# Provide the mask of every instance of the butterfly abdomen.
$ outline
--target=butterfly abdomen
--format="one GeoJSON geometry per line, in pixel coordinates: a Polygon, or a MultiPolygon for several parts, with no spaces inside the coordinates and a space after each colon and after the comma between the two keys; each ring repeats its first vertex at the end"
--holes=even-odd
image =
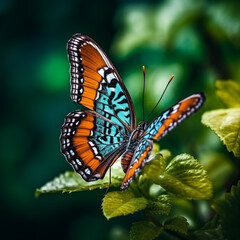
{"type": "Polygon", "coordinates": [[[124,172],[125,174],[131,161],[133,156],[134,152],[130,150],[129,150],[127,151],[126,151],[122,157],[121,162],[122,168],[124,172]]]}

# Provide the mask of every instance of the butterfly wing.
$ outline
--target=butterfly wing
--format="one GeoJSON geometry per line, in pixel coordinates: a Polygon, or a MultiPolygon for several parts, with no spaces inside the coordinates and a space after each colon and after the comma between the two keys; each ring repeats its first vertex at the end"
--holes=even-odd
{"type": "Polygon", "coordinates": [[[200,108],[203,104],[205,100],[205,97],[203,93],[196,93],[184,99],[166,110],[156,117],[148,127],[143,138],[146,139],[160,140],[163,137],[185,119],[188,117],[200,108]]]}
{"type": "Polygon", "coordinates": [[[80,34],[76,34],[68,41],[67,49],[70,63],[71,85],[71,96],[72,100],[79,103],[93,111],[77,111],[73,112],[68,115],[62,128],[61,141],[62,151],[68,161],[79,174],[87,181],[92,181],[103,178],[109,166],[123,153],[126,146],[126,138],[136,126],[136,120],[134,107],[129,94],[114,66],[100,47],[90,37],[80,34]]]}
{"type": "Polygon", "coordinates": [[[121,189],[124,190],[127,188],[143,167],[148,159],[151,153],[153,141],[151,140],[159,140],[175,127],[181,122],[188,117],[198,109],[201,107],[204,102],[205,98],[202,93],[196,93],[184,99],[163,112],[163,113],[154,119],[145,132],[141,140],[137,146],[130,163],[129,164],[124,178],[122,184],[121,189]]]}
{"type": "Polygon", "coordinates": [[[153,141],[148,139],[143,139],[137,146],[132,159],[128,167],[126,172],[121,186],[121,190],[126,190],[129,186],[130,184],[139,173],[144,166],[147,160],[150,155],[152,149],[153,143],[153,141]]]}
{"type": "Polygon", "coordinates": [[[76,34],[69,40],[67,48],[70,63],[71,81],[71,96],[72,100],[81,104],[88,108],[97,112],[98,113],[130,131],[136,127],[136,119],[134,107],[132,101],[128,92],[114,66],[103,51],[94,40],[87,36],[80,34],[76,34]]]}
{"type": "Polygon", "coordinates": [[[123,152],[126,146],[126,142],[121,132],[118,128],[118,125],[111,123],[95,112],[88,110],[86,111],[76,111],[71,113],[66,117],[65,122],[62,128],[60,140],[62,148],[62,152],[65,156],[68,162],[73,166],[74,170],[82,176],[85,181],[94,181],[103,178],[108,168],[123,152]]]}

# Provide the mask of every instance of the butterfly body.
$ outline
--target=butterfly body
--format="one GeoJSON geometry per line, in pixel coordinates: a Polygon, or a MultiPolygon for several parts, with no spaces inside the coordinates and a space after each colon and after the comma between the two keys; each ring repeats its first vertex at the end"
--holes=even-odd
{"type": "Polygon", "coordinates": [[[146,129],[147,125],[147,123],[145,122],[140,122],[135,130],[133,130],[128,140],[126,141],[128,141],[125,152],[124,153],[122,156],[121,161],[122,167],[124,172],[126,173],[128,167],[133,157],[139,143],[140,142],[142,141],[142,137],[146,129]]]}
{"type": "Polygon", "coordinates": [[[93,181],[104,178],[106,172],[120,156],[123,170],[125,174],[121,188],[124,191],[139,173],[150,156],[153,144],[153,140],[159,140],[175,127],[183,120],[201,107],[204,101],[204,95],[201,93],[194,94],[182,100],[163,112],[158,116],[149,124],[146,122],[140,122],[137,126],[134,106],[130,96],[116,69],[101,48],[90,37],[80,34],[76,34],[69,40],[67,48],[70,62],[71,86],[71,96],[72,100],[88,108],[90,110],[78,110],[71,113],[66,117],[65,122],[62,128],[60,139],[61,143],[61,149],[67,160],[73,167],[75,171],[81,175],[85,181],[93,181]]]}

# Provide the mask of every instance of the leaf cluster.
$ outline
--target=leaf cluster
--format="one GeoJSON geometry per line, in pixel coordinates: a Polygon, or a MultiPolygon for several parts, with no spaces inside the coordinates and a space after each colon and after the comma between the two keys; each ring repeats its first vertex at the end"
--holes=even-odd
{"type": "MultiPolygon", "coordinates": [[[[188,223],[184,217],[170,217],[162,221],[158,218],[164,215],[169,215],[172,207],[172,198],[197,199],[210,199],[212,196],[212,185],[204,168],[198,161],[188,154],[181,154],[171,159],[171,153],[167,150],[159,151],[158,145],[155,145],[152,159],[145,167],[140,175],[130,186],[125,192],[117,191],[108,192],[104,197],[102,205],[103,213],[106,218],[110,219],[115,217],[128,215],[142,210],[146,220],[133,223],[130,232],[130,239],[154,239],[164,232],[176,235],[187,235],[188,223]]],[[[66,172],[48,183],[36,191],[37,195],[46,193],[69,192],[108,188],[109,182],[108,176],[100,181],[87,183],[83,180],[74,172],[66,172]]],[[[112,167],[112,178],[111,185],[119,188],[124,174],[120,173],[121,167],[119,162],[112,167]]]]}
{"type": "MultiPolygon", "coordinates": [[[[108,219],[133,214],[140,211],[143,213],[144,219],[133,223],[130,230],[130,239],[155,239],[162,235],[169,235],[181,239],[195,239],[199,240],[204,239],[213,239],[233,240],[238,239],[238,230],[240,215],[240,180],[236,186],[232,186],[231,193],[226,193],[224,199],[212,199],[213,195],[213,187],[206,170],[193,156],[185,153],[172,157],[169,150],[160,150],[158,145],[154,144],[154,147],[151,159],[146,165],[138,177],[134,180],[126,191],[122,192],[117,190],[105,194],[102,204],[103,215],[108,219]],[[194,200],[212,200],[211,205],[212,210],[217,214],[201,228],[193,231],[189,231],[189,223],[186,217],[176,215],[174,208],[175,202],[180,199],[185,201],[194,200]]],[[[227,108],[209,111],[203,114],[202,123],[207,126],[215,133],[219,136],[220,140],[225,144],[228,151],[233,153],[235,157],[240,158],[240,86],[236,83],[232,81],[222,81],[218,80],[216,84],[217,89],[216,93],[227,108]]],[[[86,182],[79,177],[77,173],[68,171],[36,190],[36,195],[48,193],[70,192],[109,188],[110,179],[108,173],[104,179],[94,182],[86,182]]],[[[111,186],[119,188],[121,184],[124,174],[119,160],[111,167],[111,186]]]]}
{"type": "Polygon", "coordinates": [[[216,134],[217,134],[220,139],[226,146],[228,151],[233,153],[235,157],[240,157],[240,85],[235,82],[230,80],[226,81],[222,80],[218,80],[216,83],[217,90],[217,94],[220,99],[227,108],[214,110],[210,111],[204,113],[202,117],[202,123],[208,127],[216,134]]]}

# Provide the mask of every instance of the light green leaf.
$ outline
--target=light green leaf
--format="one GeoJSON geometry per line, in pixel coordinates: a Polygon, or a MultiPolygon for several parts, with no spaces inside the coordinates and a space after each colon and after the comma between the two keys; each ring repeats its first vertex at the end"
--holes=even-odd
{"type": "Polygon", "coordinates": [[[103,211],[104,216],[108,219],[119,216],[131,214],[140,210],[142,210],[147,207],[148,200],[142,197],[138,197],[130,190],[132,189],[128,189],[128,190],[124,192],[116,191],[107,193],[104,198],[103,201],[102,205],[103,211]]]}
{"type": "MultiPolygon", "coordinates": [[[[80,191],[92,190],[97,189],[101,189],[108,188],[110,183],[109,176],[109,172],[107,172],[104,178],[104,179],[91,182],[85,182],[80,175],[73,171],[66,171],[66,172],[55,178],[47,183],[39,189],[36,190],[35,194],[38,196],[42,194],[53,193],[63,193],[67,192],[70,193],[80,191]]],[[[121,163],[118,159],[115,164],[111,167],[111,186],[118,187],[122,186],[121,185],[122,180],[124,176],[124,172],[122,170],[121,163]]]]}
{"type": "Polygon", "coordinates": [[[146,175],[150,180],[155,177],[158,176],[163,173],[166,167],[166,159],[170,157],[171,155],[170,151],[168,150],[163,150],[161,151],[151,155],[151,159],[148,164],[147,163],[142,172],[142,173],[146,175]]]}
{"type": "Polygon", "coordinates": [[[150,200],[147,206],[147,210],[148,210],[150,214],[157,215],[168,215],[171,209],[171,204],[170,197],[167,195],[159,195],[156,200],[150,200]]]}
{"type": "Polygon", "coordinates": [[[178,217],[171,218],[165,221],[164,225],[164,229],[169,230],[173,232],[175,232],[185,235],[187,235],[188,227],[189,225],[186,219],[183,217],[178,216],[178,217]]]}
{"type": "Polygon", "coordinates": [[[208,127],[210,127],[220,138],[226,146],[228,150],[228,151],[232,151],[236,157],[240,157],[240,108],[231,108],[227,109],[221,109],[207,112],[203,114],[202,119],[202,123],[208,127]]]}
{"type": "Polygon", "coordinates": [[[163,157],[165,160],[169,160],[167,159],[171,157],[171,153],[168,149],[164,149],[160,151],[160,155],[161,153],[163,157]]]}
{"type": "Polygon", "coordinates": [[[240,85],[236,82],[229,80],[228,81],[224,80],[219,80],[217,81],[216,82],[217,92],[216,92],[218,96],[227,107],[231,108],[240,107],[240,85]]]}
{"type": "Polygon", "coordinates": [[[180,154],[171,160],[166,168],[165,172],[154,179],[155,183],[160,185],[168,191],[180,197],[191,199],[210,199],[212,196],[212,185],[207,174],[202,165],[195,159],[191,156],[187,154],[180,154]]]}
{"type": "MultiPolygon", "coordinates": [[[[51,193],[63,193],[67,192],[70,193],[80,191],[108,188],[109,186],[109,179],[108,175],[102,180],[100,180],[92,182],[87,182],[83,180],[81,176],[75,172],[71,171],[68,171],[63,174],[62,174],[58,177],[55,178],[47,183],[39,189],[36,190],[36,195],[38,196],[42,194],[51,193]]],[[[120,187],[122,181],[112,176],[111,185],[111,186],[120,187]]]]}
{"type": "Polygon", "coordinates": [[[139,221],[141,222],[137,222],[133,223],[133,224],[130,231],[130,240],[152,240],[158,237],[163,231],[163,227],[157,226],[152,223],[153,222],[143,221],[139,221]]]}
{"type": "Polygon", "coordinates": [[[237,186],[232,186],[231,191],[231,193],[226,193],[225,195],[225,199],[216,201],[213,205],[213,207],[219,216],[219,220],[224,232],[226,237],[232,240],[238,240],[239,238],[239,233],[240,205],[240,181],[239,181],[237,186]]]}

